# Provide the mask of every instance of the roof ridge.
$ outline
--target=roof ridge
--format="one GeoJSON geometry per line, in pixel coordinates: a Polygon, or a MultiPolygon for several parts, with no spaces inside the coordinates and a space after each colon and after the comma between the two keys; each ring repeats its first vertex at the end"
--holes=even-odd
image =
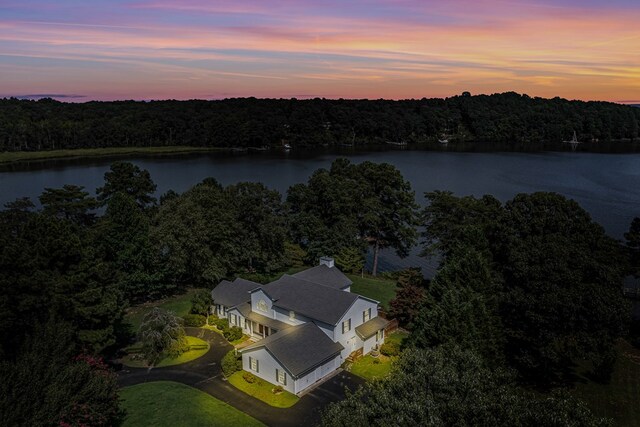
{"type": "Polygon", "coordinates": [[[277,332],[266,337],[242,349],[243,350],[251,349],[256,348],[262,346],[267,346],[268,344],[276,342],[294,332],[300,328],[297,327],[302,327],[308,324],[311,324],[317,327],[313,322],[307,322],[298,325],[294,325],[290,328],[282,329],[277,332]]]}
{"type": "MultiPolygon", "coordinates": [[[[267,284],[267,285],[278,282],[280,280],[286,276],[309,284],[321,286],[324,288],[329,289],[336,292],[345,293],[343,290],[324,284],[295,276],[295,275],[284,274],[283,276],[276,280],[267,284]]],[[[352,292],[348,292],[346,293],[350,293],[352,292]]]]}

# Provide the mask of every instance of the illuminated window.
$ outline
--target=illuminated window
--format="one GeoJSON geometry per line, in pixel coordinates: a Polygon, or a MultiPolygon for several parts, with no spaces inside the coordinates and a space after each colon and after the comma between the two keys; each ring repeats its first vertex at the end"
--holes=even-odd
{"type": "Polygon", "coordinates": [[[284,371],[277,369],[276,370],[276,374],[277,382],[283,385],[286,385],[286,374],[284,371]]]}
{"type": "Polygon", "coordinates": [[[384,331],[383,329],[376,331],[376,341],[379,341],[383,339],[384,337],[384,331]]]}
{"type": "Polygon", "coordinates": [[[256,372],[260,372],[258,370],[258,360],[254,359],[255,358],[250,357],[250,369],[256,372]]]}
{"type": "Polygon", "coordinates": [[[260,300],[257,304],[257,309],[264,312],[268,312],[268,307],[265,301],[264,300],[260,300]]]}

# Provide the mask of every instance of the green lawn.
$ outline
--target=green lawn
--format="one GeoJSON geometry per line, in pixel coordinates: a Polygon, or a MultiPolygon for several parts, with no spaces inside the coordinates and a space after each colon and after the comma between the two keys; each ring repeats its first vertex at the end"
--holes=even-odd
{"type": "Polygon", "coordinates": [[[220,151],[224,151],[229,150],[224,148],[206,147],[170,146],[164,147],[118,147],[102,148],[82,149],[60,150],[25,152],[4,152],[0,153],[0,163],[6,163],[22,161],[45,160],[63,158],[105,157],[111,157],[135,155],[185,154],[190,153],[220,151]]]}
{"type": "Polygon", "coordinates": [[[225,427],[246,426],[265,426],[255,419],[223,402],[199,390],[179,383],[164,381],[141,384],[124,388],[120,392],[123,407],[127,413],[123,427],[139,427],[143,426],[164,427],[206,427],[215,426],[225,427]]]}
{"type": "Polygon", "coordinates": [[[393,359],[382,355],[377,358],[375,358],[370,355],[365,356],[360,358],[351,365],[350,372],[363,378],[370,381],[376,379],[380,379],[388,375],[391,369],[393,359]],[[378,364],[374,362],[378,360],[378,364]]]}
{"type": "MultiPolygon", "coordinates": [[[[208,352],[210,347],[207,342],[199,338],[191,336],[186,336],[189,346],[206,346],[206,348],[202,349],[189,350],[176,358],[164,358],[154,367],[160,367],[171,366],[186,363],[196,359],[202,356],[208,352]]],[[[127,366],[134,367],[147,367],[147,364],[141,360],[131,360],[129,356],[127,356],[122,359],[122,363],[127,366]]]]}
{"type": "Polygon", "coordinates": [[[620,354],[610,383],[604,385],[588,380],[585,376],[581,377],[582,382],[578,383],[573,392],[578,397],[585,400],[594,413],[599,416],[613,418],[617,426],[636,426],[640,424],[640,351],[634,348],[629,344],[623,341],[619,346],[620,354]]]}
{"type": "Polygon", "coordinates": [[[385,343],[388,343],[395,342],[402,348],[403,343],[409,335],[408,333],[398,330],[389,334],[385,337],[385,343]]]}
{"type": "Polygon", "coordinates": [[[379,301],[381,306],[387,311],[389,307],[389,301],[395,297],[397,287],[395,281],[381,278],[365,277],[364,278],[359,275],[353,275],[349,274],[348,276],[353,282],[351,287],[351,291],[369,298],[379,301]]]}
{"type": "Polygon", "coordinates": [[[186,293],[161,300],[143,304],[129,308],[125,316],[125,320],[129,322],[132,326],[132,331],[136,333],[145,314],[155,307],[159,307],[163,309],[173,311],[176,315],[181,317],[189,313],[191,306],[191,299],[194,293],[200,289],[189,289],[186,293]]]}
{"type": "Polygon", "coordinates": [[[284,391],[280,395],[275,395],[272,391],[275,385],[256,377],[257,381],[251,384],[246,381],[243,377],[244,371],[240,371],[231,375],[228,379],[229,383],[243,392],[260,400],[272,406],[282,408],[287,408],[292,406],[298,402],[299,398],[290,392],[284,391]]]}
{"type": "MultiPolygon", "coordinates": [[[[394,357],[388,357],[381,355],[376,359],[369,354],[354,361],[349,368],[349,371],[367,380],[379,379],[388,375],[391,369],[394,357]]],[[[395,331],[385,337],[385,343],[395,342],[402,348],[403,341],[408,337],[408,333],[399,331],[395,331]]]]}

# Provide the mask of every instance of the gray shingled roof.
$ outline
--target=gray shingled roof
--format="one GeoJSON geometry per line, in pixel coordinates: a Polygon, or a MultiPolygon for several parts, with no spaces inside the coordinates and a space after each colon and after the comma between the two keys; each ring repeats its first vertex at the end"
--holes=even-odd
{"type": "Polygon", "coordinates": [[[262,315],[255,312],[251,312],[245,317],[250,320],[257,322],[270,328],[277,329],[275,330],[280,331],[289,328],[293,326],[284,322],[271,318],[262,315]]]}
{"type": "Polygon", "coordinates": [[[240,314],[246,318],[252,312],[251,309],[251,303],[249,302],[245,302],[230,308],[233,309],[237,309],[240,313],[240,314]]]}
{"type": "Polygon", "coordinates": [[[238,278],[231,282],[225,280],[221,281],[212,291],[211,294],[214,304],[221,304],[228,307],[237,305],[250,300],[250,291],[260,287],[260,284],[243,279],[238,278]]]}
{"type": "Polygon", "coordinates": [[[356,327],[355,331],[361,339],[366,339],[374,335],[378,330],[383,329],[388,325],[389,321],[380,317],[376,316],[368,321],[356,327]]]}
{"type": "Polygon", "coordinates": [[[323,264],[299,272],[292,275],[295,277],[334,288],[339,289],[343,289],[350,286],[353,282],[336,267],[329,267],[323,264]]]}
{"type": "Polygon", "coordinates": [[[302,314],[313,319],[332,325],[336,325],[344,314],[358,298],[357,294],[343,291],[304,280],[298,277],[284,275],[279,279],[266,285],[262,288],[274,301],[273,305],[302,314]]]}
{"type": "Polygon", "coordinates": [[[267,349],[289,373],[296,377],[302,375],[334,357],[344,349],[342,345],[333,341],[313,323],[309,322],[304,324],[286,329],[244,348],[239,352],[243,353],[263,347],[267,349]]]}

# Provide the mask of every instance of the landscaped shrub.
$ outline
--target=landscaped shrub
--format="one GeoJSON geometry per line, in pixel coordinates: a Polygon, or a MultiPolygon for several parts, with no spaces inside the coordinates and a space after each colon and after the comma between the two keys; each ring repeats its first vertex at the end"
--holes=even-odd
{"type": "Polygon", "coordinates": [[[227,377],[231,376],[234,373],[242,369],[242,362],[241,357],[235,354],[235,350],[231,350],[222,358],[221,365],[224,375],[227,377]]]}
{"type": "Polygon", "coordinates": [[[230,342],[240,339],[243,335],[242,329],[239,327],[235,326],[229,329],[228,329],[223,332],[224,337],[230,342]]]}
{"type": "Polygon", "coordinates": [[[395,342],[387,342],[389,343],[384,343],[380,348],[380,352],[384,355],[389,357],[391,356],[395,356],[399,355],[400,351],[400,349],[399,345],[395,342]]]}
{"type": "Polygon", "coordinates": [[[272,391],[275,394],[279,394],[283,392],[284,390],[282,386],[280,385],[278,385],[274,387],[272,391]]]}
{"type": "Polygon", "coordinates": [[[128,347],[125,349],[126,353],[131,354],[137,354],[142,353],[143,349],[142,346],[130,346],[132,347],[128,347]]]}
{"type": "Polygon", "coordinates": [[[256,380],[257,378],[252,374],[248,372],[244,372],[243,374],[243,378],[246,382],[251,384],[256,382],[256,380]]]}
{"type": "Polygon", "coordinates": [[[373,364],[379,364],[381,363],[379,359],[373,359],[373,364]]]}
{"type": "Polygon", "coordinates": [[[189,350],[203,350],[207,348],[208,346],[205,344],[193,344],[189,346],[189,350]]]}
{"type": "Polygon", "coordinates": [[[183,317],[185,326],[195,327],[199,327],[203,326],[206,322],[206,317],[202,315],[196,314],[188,314],[184,316],[183,317]]]}
{"type": "Polygon", "coordinates": [[[229,325],[228,323],[228,319],[224,318],[219,318],[214,321],[216,328],[220,330],[224,330],[228,329],[229,325]]]}

